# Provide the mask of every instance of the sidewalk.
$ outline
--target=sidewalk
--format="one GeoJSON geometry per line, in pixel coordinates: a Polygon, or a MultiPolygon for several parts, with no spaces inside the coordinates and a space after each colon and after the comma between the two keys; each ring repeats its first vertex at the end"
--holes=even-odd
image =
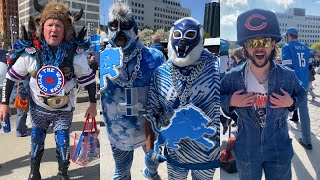
{"type": "MultiPolygon", "coordinates": [[[[290,121],[289,120],[290,126],[290,130],[289,134],[292,139],[293,146],[294,150],[294,156],[292,160],[292,180],[320,180],[320,155],[319,151],[320,147],[320,114],[319,116],[320,108],[320,75],[315,75],[316,80],[313,82],[314,86],[314,92],[317,96],[315,101],[310,101],[312,96],[308,96],[309,101],[308,102],[309,111],[311,124],[311,136],[312,140],[313,150],[306,150],[299,144],[298,139],[301,138],[301,134],[300,123],[296,124],[290,121]]],[[[237,174],[229,174],[222,170],[220,176],[222,180],[237,180],[239,179],[237,174]]],[[[221,142],[225,141],[225,144],[228,138],[228,132],[223,136],[221,132],[221,142]]]]}

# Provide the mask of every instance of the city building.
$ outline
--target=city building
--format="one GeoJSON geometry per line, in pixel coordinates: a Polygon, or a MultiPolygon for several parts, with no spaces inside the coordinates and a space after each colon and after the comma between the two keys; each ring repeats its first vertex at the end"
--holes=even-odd
{"type": "MultiPolygon", "coordinates": [[[[310,15],[306,15],[306,10],[302,8],[291,8],[287,10],[286,9],[285,13],[276,13],[279,23],[281,34],[285,33],[287,28],[290,27],[294,27],[298,30],[299,36],[298,38],[299,42],[303,43],[308,46],[310,46],[314,43],[320,41],[320,16],[310,15]]],[[[283,38],[280,43],[286,43],[284,38],[283,38]]]]}
{"type": "MultiPolygon", "coordinates": [[[[70,10],[72,13],[81,11],[79,10],[83,8],[83,13],[82,17],[79,21],[75,22],[75,28],[76,32],[79,32],[83,26],[87,26],[85,27],[88,28],[89,33],[95,33],[96,31],[95,29],[99,28],[99,21],[100,13],[99,8],[100,0],[58,0],[56,1],[67,3],[69,4],[70,10]]],[[[29,19],[29,15],[33,16],[38,14],[39,12],[36,11],[33,6],[33,0],[18,0],[19,4],[18,9],[19,15],[19,24],[23,24],[27,26],[29,19]]],[[[44,5],[54,0],[38,0],[39,4],[44,5]]]]}
{"type": "Polygon", "coordinates": [[[220,0],[213,0],[210,2],[205,4],[205,8],[204,21],[204,31],[209,33],[210,37],[217,38],[215,37],[220,37],[220,0]]]}
{"type": "Polygon", "coordinates": [[[147,27],[153,29],[170,29],[172,24],[177,20],[181,18],[191,16],[191,9],[181,7],[180,0],[113,0],[113,3],[117,3],[119,2],[126,3],[132,9],[132,13],[136,21],[139,28],[147,27]]]}
{"type": "Polygon", "coordinates": [[[0,49],[8,49],[12,46],[12,42],[16,42],[18,35],[18,20],[17,16],[18,4],[18,0],[0,0],[0,49]]]}

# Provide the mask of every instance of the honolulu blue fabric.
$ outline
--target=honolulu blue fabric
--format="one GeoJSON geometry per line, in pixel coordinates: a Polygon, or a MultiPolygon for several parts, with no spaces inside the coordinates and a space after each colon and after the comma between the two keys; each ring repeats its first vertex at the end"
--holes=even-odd
{"type": "Polygon", "coordinates": [[[64,163],[69,163],[70,156],[69,149],[69,140],[70,142],[69,133],[69,129],[65,129],[63,130],[59,130],[55,132],[55,137],[57,148],[57,150],[59,154],[60,161],[62,161],[64,163]]]}
{"type": "Polygon", "coordinates": [[[286,62],[286,60],[292,60],[290,64],[290,62],[284,64],[287,66],[291,67],[295,72],[298,78],[302,83],[303,87],[307,90],[308,86],[308,69],[310,54],[310,49],[304,45],[297,41],[292,41],[283,46],[282,51],[282,62],[286,62]]]}
{"type": "MultiPolygon", "coordinates": [[[[195,169],[199,170],[214,169],[214,161],[219,160],[220,130],[220,116],[219,112],[220,102],[219,90],[220,88],[218,60],[206,51],[203,51],[199,60],[193,65],[182,68],[173,65],[173,64],[170,60],[158,68],[155,72],[152,79],[148,96],[148,114],[153,117],[155,117],[158,123],[160,123],[162,130],[169,130],[177,135],[178,137],[183,136],[183,138],[178,144],[170,142],[173,139],[165,139],[169,142],[166,147],[165,154],[169,163],[175,167],[181,167],[187,169],[195,169]],[[178,97],[177,89],[175,89],[172,74],[169,69],[175,67],[186,75],[191,73],[198,64],[205,62],[204,66],[198,77],[194,80],[191,89],[191,93],[188,97],[186,107],[190,105],[197,107],[205,115],[197,118],[189,118],[196,124],[202,117],[206,117],[210,121],[201,122],[203,129],[210,128],[214,129],[215,133],[206,138],[212,143],[213,148],[208,148],[203,144],[189,138],[187,137],[192,137],[192,130],[183,130],[185,126],[189,126],[189,124],[185,124],[182,122],[175,122],[176,126],[169,126],[171,118],[166,118],[170,113],[172,118],[177,118],[174,114],[176,110],[185,107],[183,106],[176,105],[178,97]],[[177,144],[179,148],[176,151],[175,149],[177,144]]],[[[186,82],[176,78],[179,89],[186,89],[186,82]]],[[[196,126],[194,130],[198,130],[198,126],[196,126]]]]}
{"type": "Polygon", "coordinates": [[[31,132],[31,151],[30,153],[31,159],[35,159],[37,156],[42,155],[42,153],[44,150],[44,144],[46,136],[46,130],[42,128],[34,127],[31,132]]]}
{"type": "MultiPolygon", "coordinates": [[[[133,87],[121,87],[116,81],[127,82],[131,77],[137,63],[137,58],[139,54],[127,62],[123,64],[123,67],[119,69],[120,76],[114,80],[109,79],[106,74],[100,74],[100,78],[106,80],[107,86],[103,89],[101,89],[101,101],[103,116],[111,145],[119,149],[126,151],[130,151],[145,144],[144,118],[143,117],[146,108],[147,94],[149,87],[150,79],[154,70],[163,63],[164,57],[162,53],[156,49],[144,47],[140,42],[136,47],[141,49],[141,58],[140,67],[137,78],[133,82],[133,87]]],[[[103,64],[99,65],[103,67],[103,64]]]]}
{"type": "Polygon", "coordinates": [[[159,50],[160,51],[164,51],[164,48],[162,44],[158,43],[154,43],[150,45],[150,48],[154,48],[159,50]]]}
{"type": "Polygon", "coordinates": [[[219,52],[220,56],[226,55],[230,54],[228,53],[229,49],[229,42],[223,39],[220,39],[220,54],[219,52]]]}

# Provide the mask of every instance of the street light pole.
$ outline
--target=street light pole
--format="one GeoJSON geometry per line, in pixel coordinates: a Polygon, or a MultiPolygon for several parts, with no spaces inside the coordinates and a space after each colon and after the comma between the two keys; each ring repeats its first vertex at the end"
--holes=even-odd
{"type": "Polygon", "coordinates": [[[16,32],[15,27],[17,27],[16,22],[17,21],[15,21],[17,17],[16,16],[12,16],[11,14],[10,19],[10,25],[11,39],[11,48],[13,48],[14,44],[14,37],[17,33],[17,30],[16,32]]]}

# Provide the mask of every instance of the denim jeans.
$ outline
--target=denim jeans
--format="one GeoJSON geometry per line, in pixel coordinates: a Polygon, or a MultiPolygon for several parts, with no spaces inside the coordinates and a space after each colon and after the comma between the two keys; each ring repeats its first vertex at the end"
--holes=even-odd
{"type": "MultiPolygon", "coordinates": [[[[303,99],[305,100],[301,102],[300,106],[298,106],[299,113],[301,125],[302,138],[303,142],[307,144],[311,144],[310,125],[310,118],[309,114],[308,105],[307,99],[303,99]]],[[[307,94],[307,90],[305,93],[307,94]]]]}
{"type": "Polygon", "coordinates": [[[291,160],[289,161],[256,161],[248,163],[244,163],[239,161],[236,163],[240,180],[260,180],[262,176],[262,170],[264,171],[266,180],[291,180],[292,177],[291,172],[291,160]]]}

